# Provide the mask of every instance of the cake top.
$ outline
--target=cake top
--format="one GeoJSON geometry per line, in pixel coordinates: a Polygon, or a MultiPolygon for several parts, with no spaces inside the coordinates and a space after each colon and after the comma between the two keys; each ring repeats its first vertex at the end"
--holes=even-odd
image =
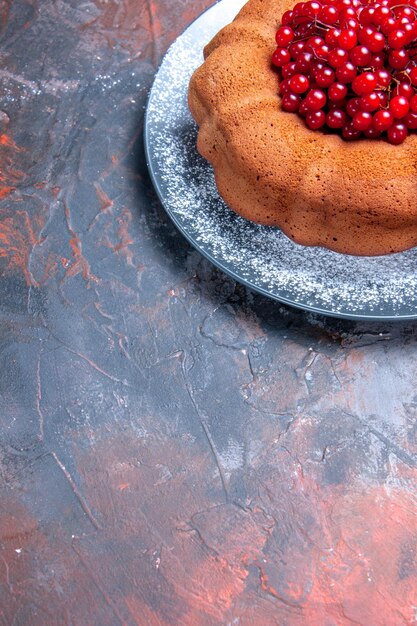
{"type": "Polygon", "coordinates": [[[282,110],[301,115],[310,129],[341,133],[345,140],[354,140],[363,137],[375,139],[380,137],[395,145],[403,143],[410,132],[417,130],[417,0],[412,0],[411,4],[399,4],[398,0],[386,0],[370,3],[359,0],[328,0],[321,2],[311,1],[298,3],[282,15],[276,38],[277,47],[272,56],[272,63],[279,68],[281,77],[280,90],[282,110]]]}

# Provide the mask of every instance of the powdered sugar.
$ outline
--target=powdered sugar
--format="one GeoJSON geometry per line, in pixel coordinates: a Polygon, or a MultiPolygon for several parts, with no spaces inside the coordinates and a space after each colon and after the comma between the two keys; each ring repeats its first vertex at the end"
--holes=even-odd
{"type": "Polygon", "coordinates": [[[198,154],[195,147],[197,130],[187,107],[187,93],[190,76],[202,61],[202,48],[218,30],[232,19],[242,4],[242,0],[222,0],[202,16],[176,41],[167,54],[155,80],[148,106],[146,124],[146,144],[150,168],[159,195],[168,213],[187,238],[206,256],[228,273],[249,286],[272,297],[300,307],[346,317],[398,318],[417,317],[417,249],[398,254],[374,258],[355,257],[334,253],[325,249],[303,247],[293,243],[276,228],[263,227],[245,220],[231,212],[218,195],[211,167],[198,154]]]}

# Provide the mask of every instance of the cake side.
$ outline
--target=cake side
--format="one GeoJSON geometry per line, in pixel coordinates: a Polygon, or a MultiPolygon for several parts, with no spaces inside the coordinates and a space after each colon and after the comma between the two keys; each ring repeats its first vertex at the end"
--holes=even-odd
{"type": "Polygon", "coordinates": [[[415,136],[409,137],[400,149],[383,142],[366,140],[348,144],[337,136],[309,131],[297,115],[283,112],[279,107],[278,77],[269,60],[275,47],[274,35],[279,17],[289,6],[281,0],[250,0],[234,21],[219,32],[205,50],[206,60],[191,78],[189,93],[190,109],[199,126],[197,149],[213,166],[219,193],[233,210],[245,217],[259,223],[278,226],[295,241],[304,245],[321,245],[343,253],[363,255],[383,254],[403,250],[417,244],[417,208],[415,204],[417,140],[415,136]]]}

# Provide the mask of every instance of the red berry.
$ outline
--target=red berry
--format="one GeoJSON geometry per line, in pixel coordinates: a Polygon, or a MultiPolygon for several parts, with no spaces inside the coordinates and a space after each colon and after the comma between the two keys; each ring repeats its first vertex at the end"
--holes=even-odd
{"type": "Polygon", "coordinates": [[[272,58],[272,63],[278,67],[281,67],[291,61],[291,56],[288,50],[284,48],[277,48],[277,50],[273,53],[272,58]]]}
{"type": "Polygon", "coordinates": [[[380,98],[377,92],[372,92],[372,93],[365,95],[361,97],[361,109],[364,111],[371,112],[376,110],[380,108],[380,98]]]}
{"type": "Polygon", "coordinates": [[[369,127],[369,128],[364,131],[365,138],[366,137],[371,139],[375,139],[381,136],[381,132],[377,130],[372,126],[369,127]]]}
{"type": "Polygon", "coordinates": [[[329,52],[328,57],[328,61],[331,66],[335,68],[339,67],[345,63],[349,60],[349,53],[345,50],[341,48],[335,48],[329,52]]]}
{"type": "Polygon", "coordinates": [[[284,95],[281,102],[283,110],[290,112],[296,112],[299,108],[301,101],[301,97],[293,93],[289,92],[284,95]]]}
{"type": "Polygon", "coordinates": [[[378,87],[387,87],[390,85],[392,77],[391,76],[386,70],[382,69],[376,71],[377,81],[378,87]]]}
{"type": "Polygon", "coordinates": [[[341,83],[335,82],[329,87],[328,92],[328,96],[330,100],[335,101],[339,101],[346,97],[346,96],[348,92],[346,85],[345,85],[341,83]]]}
{"type": "Polygon", "coordinates": [[[311,38],[307,41],[306,45],[306,49],[316,54],[321,49],[325,42],[324,41],[322,37],[316,36],[311,38]]]}
{"type": "Polygon", "coordinates": [[[308,113],[306,117],[306,123],[309,128],[313,130],[319,129],[325,124],[326,118],[326,114],[321,110],[316,110],[308,113]]]}
{"type": "Polygon", "coordinates": [[[294,62],[290,62],[283,66],[282,65],[281,72],[282,78],[286,79],[287,78],[291,78],[296,72],[296,63],[294,62]]]}
{"type": "Polygon", "coordinates": [[[407,43],[406,38],[407,40],[406,34],[404,30],[398,29],[399,30],[394,30],[389,33],[388,38],[388,44],[391,48],[395,49],[399,49],[403,47],[407,43]]]}
{"type": "Polygon", "coordinates": [[[305,45],[305,41],[296,41],[289,46],[289,51],[291,55],[292,59],[297,60],[299,55],[304,51],[305,45]]]}
{"type": "Polygon", "coordinates": [[[386,41],[384,35],[378,31],[374,31],[370,37],[366,45],[373,53],[378,53],[383,51],[386,44],[386,41]]]}
{"type": "Polygon", "coordinates": [[[311,1],[306,2],[304,8],[304,14],[310,17],[315,18],[317,17],[319,13],[321,8],[321,4],[320,3],[313,0],[309,0],[311,1]]]}
{"type": "Polygon", "coordinates": [[[294,31],[288,26],[281,26],[276,33],[276,42],[279,47],[285,47],[289,45],[292,41],[294,37],[294,31]]]}
{"type": "Polygon", "coordinates": [[[378,25],[376,26],[381,26],[387,18],[392,16],[393,15],[391,9],[387,6],[380,6],[375,9],[375,11],[373,17],[373,24],[378,25]]]}
{"type": "Polygon", "coordinates": [[[375,73],[369,72],[365,72],[357,76],[356,76],[352,82],[352,88],[354,92],[358,95],[363,95],[368,94],[375,90],[377,86],[377,77],[375,73]]]}
{"type": "Polygon", "coordinates": [[[335,47],[338,43],[338,37],[340,36],[341,30],[337,28],[331,28],[326,32],[325,39],[327,45],[331,47],[335,47]]]}
{"type": "Polygon", "coordinates": [[[387,137],[389,142],[394,145],[398,145],[404,142],[408,134],[407,128],[404,124],[400,123],[396,123],[390,127],[387,131],[387,137]]]}
{"type": "Polygon", "coordinates": [[[389,55],[388,60],[391,67],[395,69],[404,69],[409,61],[409,56],[407,51],[403,48],[398,50],[392,50],[389,55]]]}
{"type": "Polygon", "coordinates": [[[299,2],[294,6],[293,11],[293,18],[299,17],[305,15],[304,10],[305,2],[299,2]]]}
{"type": "Polygon", "coordinates": [[[364,67],[370,64],[372,58],[372,54],[368,48],[364,46],[355,46],[350,52],[349,57],[350,55],[350,61],[355,65],[360,67],[364,67]]]}
{"type": "Polygon", "coordinates": [[[357,74],[356,68],[351,62],[347,62],[337,68],[336,72],[336,76],[337,80],[341,83],[350,83],[354,79],[357,74]]]}
{"type": "Polygon", "coordinates": [[[335,6],[331,5],[323,5],[320,10],[318,16],[319,21],[325,24],[330,25],[335,24],[338,20],[339,14],[339,10],[335,6]]]}
{"type": "Polygon", "coordinates": [[[417,114],[413,112],[409,112],[402,120],[408,129],[413,130],[417,129],[417,114]]]}
{"type": "Polygon", "coordinates": [[[323,108],[326,103],[327,98],[325,93],[321,90],[317,89],[310,89],[305,100],[308,107],[311,111],[316,111],[323,108]]]}
{"type": "Polygon", "coordinates": [[[281,22],[283,26],[287,25],[291,23],[293,18],[293,11],[290,10],[285,12],[284,13],[281,19],[281,22]]]}
{"type": "Polygon", "coordinates": [[[296,62],[296,68],[298,72],[308,72],[311,66],[312,61],[313,57],[312,53],[303,51],[298,56],[296,62]]]}
{"type": "Polygon", "coordinates": [[[296,74],[290,78],[290,88],[293,93],[299,94],[303,93],[309,89],[310,83],[309,79],[303,74],[296,74]]]}
{"type": "Polygon", "coordinates": [[[305,39],[308,37],[313,35],[315,30],[314,22],[310,21],[303,21],[296,27],[294,31],[294,35],[295,39],[305,39]]]}
{"type": "Polygon", "coordinates": [[[337,129],[341,128],[345,125],[347,118],[346,114],[343,110],[334,108],[327,113],[326,120],[327,126],[332,129],[337,129]]]}
{"type": "Polygon", "coordinates": [[[367,47],[370,51],[375,53],[380,52],[384,49],[386,42],[384,35],[372,27],[368,27],[363,29],[359,32],[359,42],[363,45],[367,47]]]}
{"type": "Polygon", "coordinates": [[[416,39],[417,35],[417,22],[415,21],[410,24],[406,25],[404,25],[404,29],[407,34],[407,42],[410,43],[414,41],[416,39]]]}
{"type": "Polygon", "coordinates": [[[383,22],[381,25],[381,30],[384,35],[388,35],[391,32],[396,28],[397,22],[394,17],[387,17],[383,22]]]}
{"type": "Polygon", "coordinates": [[[363,26],[365,26],[369,25],[373,22],[373,18],[375,10],[375,8],[373,7],[366,7],[361,10],[360,15],[360,21],[363,26]]]}
{"type": "Polygon", "coordinates": [[[415,92],[411,84],[407,82],[401,82],[396,86],[392,93],[393,97],[398,95],[403,96],[409,100],[411,99],[415,92]]]}
{"type": "Polygon", "coordinates": [[[386,60],[386,56],[384,51],[381,53],[373,54],[372,57],[370,64],[374,70],[383,68],[386,60]]]}
{"type": "Polygon", "coordinates": [[[395,119],[399,119],[405,116],[408,112],[410,107],[409,102],[404,96],[396,96],[391,99],[389,105],[389,110],[395,119]]]}
{"type": "Polygon", "coordinates": [[[358,111],[354,116],[352,120],[352,126],[357,130],[362,131],[366,130],[371,126],[373,118],[371,113],[364,111],[358,111]]]}
{"type": "Polygon", "coordinates": [[[361,111],[361,98],[351,98],[348,102],[346,106],[346,111],[348,115],[352,118],[360,111],[361,111]]]}
{"type": "Polygon", "coordinates": [[[413,21],[413,20],[415,16],[413,11],[410,7],[404,6],[402,6],[395,10],[395,12],[397,19],[400,19],[407,18],[408,21],[413,21]]]}
{"type": "Polygon", "coordinates": [[[393,125],[394,119],[390,112],[385,110],[380,110],[375,113],[373,117],[373,125],[376,130],[382,132],[386,130],[393,125]]]}
{"type": "Polygon", "coordinates": [[[342,8],[340,15],[340,22],[343,23],[343,22],[356,17],[356,12],[351,3],[347,4],[346,4],[344,8],[342,8]]]}
{"type": "Polygon", "coordinates": [[[308,114],[310,110],[305,100],[303,100],[300,105],[298,110],[298,114],[304,117],[308,114]]]}
{"type": "Polygon", "coordinates": [[[347,51],[353,48],[357,43],[357,36],[355,30],[351,29],[345,29],[347,30],[342,30],[338,38],[338,43],[341,48],[347,51]]]}
{"type": "Polygon", "coordinates": [[[279,87],[279,93],[281,96],[289,92],[290,92],[290,79],[285,79],[281,81],[279,87]]]}
{"type": "Polygon", "coordinates": [[[319,69],[315,75],[315,79],[318,86],[323,88],[328,87],[334,82],[335,78],[335,74],[334,70],[329,67],[324,67],[319,69]]]}
{"type": "Polygon", "coordinates": [[[351,121],[346,123],[343,128],[342,131],[342,135],[344,139],[348,140],[352,140],[359,139],[361,135],[361,131],[359,131],[353,127],[352,120],[351,121]]]}

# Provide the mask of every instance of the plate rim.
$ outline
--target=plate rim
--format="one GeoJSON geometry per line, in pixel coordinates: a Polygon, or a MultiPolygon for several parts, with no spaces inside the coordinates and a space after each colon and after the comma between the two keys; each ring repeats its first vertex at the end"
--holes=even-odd
{"type": "Polygon", "coordinates": [[[153,82],[148,94],[145,109],[143,139],[145,158],[146,164],[150,178],[159,200],[165,211],[180,233],[191,245],[197,251],[217,268],[230,277],[250,290],[260,294],[274,301],[309,313],[340,319],[355,321],[382,322],[394,322],[417,320],[417,314],[408,314],[390,315],[376,314],[372,315],[350,312],[341,312],[297,302],[270,292],[258,285],[254,284],[227,267],[207,250],[201,247],[198,241],[184,228],[176,214],[172,212],[165,198],[152,165],[152,156],[150,148],[150,133],[149,128],[150,106],[156,90],[157,79],[173,47],[204,15],[226,0],[218,0],[206,9],[191,22],[176,38],[170,45],[163,56],[154,76],[153,82]]]}

